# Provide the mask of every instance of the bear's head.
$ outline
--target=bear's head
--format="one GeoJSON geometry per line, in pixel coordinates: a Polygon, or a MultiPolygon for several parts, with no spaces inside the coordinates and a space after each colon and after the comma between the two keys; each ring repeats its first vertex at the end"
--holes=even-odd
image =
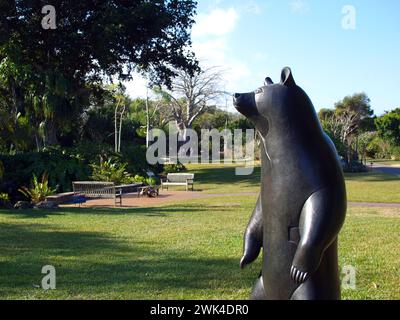
{"type": "Polygon", "coordinates": [[[235,108],[246,117],[253,122],[263,141],[267,135],[272,136],[275,140],[283,136],[287,137],[291,133],[295,133],[295,135],[308,135],[314,131],[321,132],[321,128],[313,106],[310,100],[304,91],[296,85],[290,68],[286,67],[282,70],[280,83],[274,84],[271,78],[267,77],[263,86],[252,92],[239,94],[239,93],[234,94],[233,101],[235,108]]]}

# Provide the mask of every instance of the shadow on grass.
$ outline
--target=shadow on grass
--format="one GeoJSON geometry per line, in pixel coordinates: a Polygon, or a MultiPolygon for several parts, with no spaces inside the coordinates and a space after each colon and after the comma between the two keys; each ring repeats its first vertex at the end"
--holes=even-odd
{"type": "Polygon", "coordinates": [[[180,214],[189,214],[199,212],[204,212],[205,207],[212,209],[216,208],[220,211],[230,211],[231,207],[226,207],[213,205],[195,204],[185,203],[187,204],[172,204],[154,207],[139,207],[129,208],[125,207],[121,208],[117,207],[113,208],[107,208],[97,207],[93,208],[77,207],[64,207],[57,209],[33,209],[17,210],[11,209],[7,210],[3,209],[0,210],[0,216],[3,214],[8,215],[12,215],[18,218],[45,218],[49,216],[54,216],[72,214],[103,215],[133,215],[153,217],[167,217],[173,214],[179,213],[180,214]]]}
{"type": "Polygon", "coordinates": [[[43,290],[32,287],[39,284],[42,278],[41,269],[44,265],[51,264],[57,269],[57,295],[61,289],[67,295],[77,295],[81,298],[89,298],[91,294],[112,295],[114,288],[114,297],[120,290],[132,297],[145,298],[147,294],[152,298],[163,292],[170,295],[183,290],[193,290],[229,292],[235,292],[240,289],[249,290],[257,272],[251,269],[242,272],[238,265],[240,259],[212,257],[208,258],[197,253],[173,249],[164,243],[132,241],[126,242],[120,239],[114,239],[100,232],[78,232],[58,230],[53,227],[34,224],[0,224],[0,291],[0,297],[22,294],[27,292],[31,295],[41,294],[43,290]]]}
{"type": "Polygon", "coordinates": [[[347,181],[351,181],[364,182],[362,181],[369,182],[381,182],[398,181],[400,180],[398,177],[393,175],[381,173],[368,172],[366,173],[345,173],[345,178],[347,181]]]}
{"type": "Polygon", "coordinates": [[[260,179],[260,174],[261,170],[260,167],[254,167],[254,172],[250,175],[236,175],[234,167],[209,168],[205,167],[206,168],[198,168],[191,170],[196,174],[196,178],[195,182],[202,184],[211,184],[224,185],[234,183],[243,183],[253,185],[259,183],[260,179]]]}

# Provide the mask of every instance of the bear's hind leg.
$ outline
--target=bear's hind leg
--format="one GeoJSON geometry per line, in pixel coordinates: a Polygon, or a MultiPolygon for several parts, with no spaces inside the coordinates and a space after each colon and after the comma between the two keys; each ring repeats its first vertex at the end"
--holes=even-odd
{"type": "Polygon", "coordinates": [[[250,298],[252,300],[266,300],[266,296],[264,288],[263,280],[261,274],[254,285],[250,298]]]}
{"type": "Polygon", "coordinates": [[[310,279],[304,283],[301,284],[293,293],[290,299],[291,300],[316,300],[318,296],[316,289],[311,280],[310,279]]]}

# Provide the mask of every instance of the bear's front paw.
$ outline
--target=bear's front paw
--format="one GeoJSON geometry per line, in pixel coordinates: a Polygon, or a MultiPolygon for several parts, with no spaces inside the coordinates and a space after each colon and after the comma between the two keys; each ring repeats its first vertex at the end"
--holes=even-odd
{"type": "Polygon", "coordinates": [[[315,246],[311,246],[303,244],[300,244],[297,249],[296,253],[292,262],[292,267],[290,272],[291,274],[291,278],[297,283],[302,283],[317,270],[321,260],[322,256],[322,252],[320,248],[315,246]]]}
{"type": "Polygon", "coordinates": [[[294,266],[292,266],[290,271],[290,275],[292,279],[295,283],[300,284],[304,283],[308,278],[308,272],[304,272],[298,269],[294,266]]]}
{"type": "Polygon", "coordinates": [[[256,260],[259,255],[262,245],[262,240],[259,239],[251,233],[249,233],[245,235],[244,252],[240,262],[240,266],[242,269],[247,265],[251,263],[255,260],[256,260]]]}

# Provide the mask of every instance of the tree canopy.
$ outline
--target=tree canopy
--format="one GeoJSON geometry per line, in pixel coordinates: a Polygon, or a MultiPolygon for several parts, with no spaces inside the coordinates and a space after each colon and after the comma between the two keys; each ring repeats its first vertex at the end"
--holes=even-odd
{"type": "Polygon", "coordinates": [[[56,29],[43,29],[42,20],[45,16],[42,12],[43,1],[24,0],[22,1],[0,1],[0,36],[0,108],[10,115],[16,129],[35,138],[37,150],[44,145],[57,144],[60,136],[68,134],[80,123],[85,109],[90,105],[91,95],[102,94],[102,82],[107,78],[111,80],[130,80],[133,71],[146,73],[154,83],[171,85],[171,78],[175,76],[175,70],[184,70],[190,73],[198,72],[198,64],[191,50],[190,32],[197,3],[191,0],[153,0],[90,0],[86,1],[58,0],[51,1],[56,13],[56,29]]]}
{"type": "Polygon", "coordinates": [[[400,146],[400,107],[389,112],[387,112],[383,115],[375,120],[376,125],[378,133],[383,139],[387,139],[390,142],[395,145],[400,146]]]}
{"type": "Polygon", "coordinates": [[[40,13],[44,2],[32,0],[2,2],[1,7],[2,14],[0,22],[0,44],[2,48],[1,55],[23,65],[28,65],[40,74],[49,69],[80,80],[88,78],[99,79],[104,75],[129,79],[133,69],[150,71],[154,80],[169,84],[171,76],[175,74],[173,68],[181,68],[193,71],[198,67],[190,48],[190,29],[194,21],[196,2],[191,0],[155,0],[151,1],[141,0],[93,0],[83,1],[53,0],[52,4],[56,10],[56,30],[44,30],[41,25],[44,14],[40,13]]]}

